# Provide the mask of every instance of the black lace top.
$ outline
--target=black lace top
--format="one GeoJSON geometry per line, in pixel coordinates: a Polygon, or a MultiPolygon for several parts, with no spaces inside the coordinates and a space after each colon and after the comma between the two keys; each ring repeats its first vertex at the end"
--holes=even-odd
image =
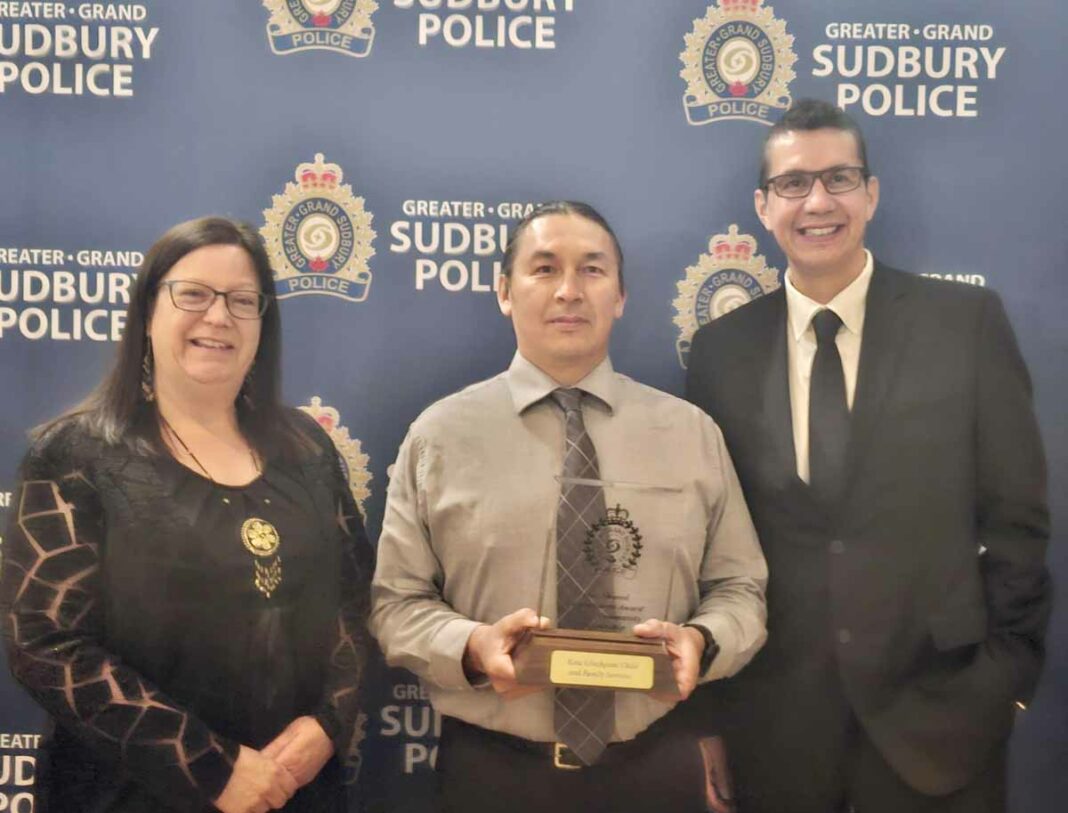
{"type": "MultiPolygon", "coordinates": [[[[333,740],[342,763],[352,754],[361,671],[369,644],[366,627],[372,554],[333,447],[325,432],[308,422],[322,452],[296,467],[270,462],[259,479],[240,489],[216,485],[168,458],[142,458],[100,443],[72,424],[27,454],[4,548],[0,608],[11,671],[53,718],[37,762],[38,811],[205,810],[226,785],[240,744],[261,748],[297,716],[313,714],[333,740]]],[[[285,810],[340,810],[340,765],[333,759],[317,779],[296,795],[285,810]]]]}

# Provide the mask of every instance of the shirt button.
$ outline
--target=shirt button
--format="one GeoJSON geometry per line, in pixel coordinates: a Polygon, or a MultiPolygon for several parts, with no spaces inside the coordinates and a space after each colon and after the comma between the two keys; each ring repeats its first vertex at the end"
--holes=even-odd
{"type": "Polygon", "coordinates": [[[851,632],[847,629],[840,629],[837,635],[839,643],[844,644],[848,644],[851,642],[852,638],[851,632]]]}
{"type": "Polygon", "coordinates": [[[835,539],[830,542],[829,547],[829,551],[833,554],[840,554],[844,552],[845,548],[845,543],[839,539],[835,539]]]}

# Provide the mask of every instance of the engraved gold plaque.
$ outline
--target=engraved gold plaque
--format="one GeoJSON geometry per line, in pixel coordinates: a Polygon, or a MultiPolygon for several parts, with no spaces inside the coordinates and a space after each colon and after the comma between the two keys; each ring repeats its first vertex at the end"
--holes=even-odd
{"type": "Polygon", "coordinates": [[[662,639],[644,639],[625,633],[582,630],[528,629],[512,652],[517,681],[521,685],[541,687],[572,686],[606,690],[652,692],[664,696],[678,695],[671,659],[662,639]]]}
{"type": "Polygon", "coordinates": [[[556,650],[551,653],[550,668],[550,681],[556,685],[581,686],[618,689],[649,690],[654,686],[654,660],[647,656],[588,652],[568,650],[556,650]]]}

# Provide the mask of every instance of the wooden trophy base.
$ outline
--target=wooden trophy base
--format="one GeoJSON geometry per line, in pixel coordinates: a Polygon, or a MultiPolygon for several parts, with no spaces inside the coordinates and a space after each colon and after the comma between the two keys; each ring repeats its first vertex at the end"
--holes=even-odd
{"type": "Polygon", "coordinates": [[[640,638],[631,634],[585,630],[553,629],[530,629],[522,638],[512,653],[518,684],[543,687],[574,687],[623,691],[641,691],[666,695],[678,695],[670,657],[662,640],[640,638]]]}

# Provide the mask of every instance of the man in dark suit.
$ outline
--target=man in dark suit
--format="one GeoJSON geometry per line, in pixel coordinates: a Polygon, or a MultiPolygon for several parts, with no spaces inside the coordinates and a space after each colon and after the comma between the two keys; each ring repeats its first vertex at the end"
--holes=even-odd
{"type": "Polygon", "coordinates": [[[879,181],[869,173],[863,136],[848,115],[823,102],[801,101],[769,132],[755,201],[757,213],[789,259],[783,287],[699,329],[690,356],[687,397],[710,413],[725,433],[769,564],[769,643],[746,670],[696,699],[702,715],[727,735],[741,813],[891,813],[980,813],[1005,809],[1006,744],[1016,710],[1026,707],[1038,679],[1051,597],[1044,555],[1048,537],[1044,458],[1032,408],[1029,376],[999,299],[990,290],[909,275],[876,262],[864,246],[865,229],[879,202],[879,181]]]}

